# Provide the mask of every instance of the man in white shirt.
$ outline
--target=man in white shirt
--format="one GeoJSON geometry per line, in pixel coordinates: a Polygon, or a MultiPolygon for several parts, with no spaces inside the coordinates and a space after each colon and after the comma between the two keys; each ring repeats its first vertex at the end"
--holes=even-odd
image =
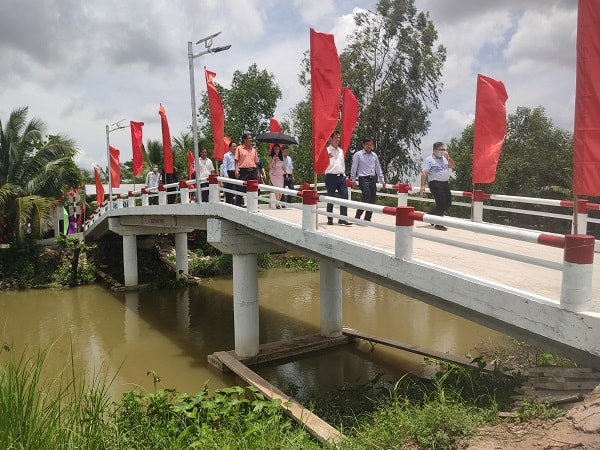
{"type": "MultiPolygon", "coordinates": [[[[212,161],[208,157],[208,151],[206,148],[202,148],[200,153],[200,157],[198,161],[198,175],[199,179],[203,180],[207,180],[208,176],[216,173],[212,161]]],[[[208,181],[201,181],[200,185],[201,191],[201,196],[202,202],[208,202],[209,197],[209,193],[208,189],[209,185],[208,181]]],[[[195,172],[191,175],[191,179],[195,179],[195,172]]]]}
{"type": "MultiPolygon", "coordinates": [[[[289,146],[284,144],[282,147],[283,162],[284,176],[284,187],[289,189],[294,190],[295,182],[293,172],[293,164],[292,159],[289,155],[289,146]]],[[[289,203],[291,203],[291,195],[282,195],[282,201],[289,203]]]]}
{"type": "MultiPolygon", "coordinates": [[[[325,172],[325,182],[327,190],[327,195],[331,197],[335,196],[336,191],[339,193],[340,198],[347,200],[349,197],[346,181],[345,170],[345,156],[343,150],[339,147],[340,139],[340,133],[335,130],[330,139],[330,144],[327,148],[330,163],[325,172]]],[[[347,207],[340,205],[340,215],[347,216],[347,207]]],[[[349,226],[353,224],[345,220],[338,220],[338,224],[349,226]]],[[[326,209],[328,213],[333,213],[333,204],[328,203],[326,209]]],[[[328,217],[327,224],[332,226],[333,222],[333,217],[328,217]]]]}
{"type": "MultiPolygon", "coordinates": [[[[428,213],[434,215],[443,216],[445,212],[451,205],[451,191],[449,187],[449,178],[450,174],[449,169],[455,169],[455,163],[446,150],[446,145],[442,142],[435,142],[433,145],[433,153],[423,161],[422,166],[420,193],[423,197],[425,190],[425,184],[428,180],[428,187],[435,200],[435,207],[428,213]]],[[[445,231],[447,228],[441,225],[435,225],[436,229],[445,231]]]]}
{"type": "Polygon", "coordinates": [[[157,188],[161,180],[161,175],[156,164],[153,164],[152,170],[147,173],[145,181],[145,185],[147,190],[148,190],[151,197],[149,199],[149,204],[158,205],[158,198],[157,194],[158,192],[157,188]]]}

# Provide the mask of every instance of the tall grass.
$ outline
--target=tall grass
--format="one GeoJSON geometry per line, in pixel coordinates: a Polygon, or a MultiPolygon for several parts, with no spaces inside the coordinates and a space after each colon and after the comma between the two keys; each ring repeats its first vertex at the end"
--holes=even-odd
{"type": "Polygon", "coordinates": [[[97,377],[89,381],[75,370],[72,353],[61,372],[57,374],[47,373],[49,349],[36,351],[34,356],[26,356],[26,351],[20,356],[15,355],[10,345],[4,343],[0,350],[0,449],[48,449],[101,448],[104,423],[104,413],[110,401],[107,385],[97,377]]]}

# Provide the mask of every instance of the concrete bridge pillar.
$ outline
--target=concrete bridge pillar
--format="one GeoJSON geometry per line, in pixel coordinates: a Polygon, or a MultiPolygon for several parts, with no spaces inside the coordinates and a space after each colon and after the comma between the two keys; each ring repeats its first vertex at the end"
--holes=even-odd
{"type": "Polygon", "coordinates": [[[176,264],[176,275],[177,279],[183,278],[188,275],[189,271],[188,260],[188,248],[187,233],[175,233],[176,264]]]}
{"type": "Polygon", "coordinates": [[[257,258],[256,254],[233,254],[233,280],[234,314],[235,352],[239,357],[253,357],[257,355],[259,350],[259,313],[258,290],[258,281],[257,258]]]}
{"type": "Polygon", "coordinates": [[[123,235],[122,239],[123,241],[123,254],[124,276],[124,280],[125,286],[138,286],[138,272],[137,249],[136,235],[123,235]]]}
{"type": "Polygon", "coordinates": [[[326,261],[320,261],[320,321],[321,335],[325,337],[333,337],[342,335],[342,271],[334,266],[333,263],[326,261]]]}

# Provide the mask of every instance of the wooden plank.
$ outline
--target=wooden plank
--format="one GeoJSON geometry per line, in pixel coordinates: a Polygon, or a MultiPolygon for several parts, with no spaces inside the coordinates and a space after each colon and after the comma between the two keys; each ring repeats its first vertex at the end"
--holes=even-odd
{"type": "MultiPolygon", "coordinates": [[[[388,346],[424,356],[473,368],[478,368],[477,363],[473,363],[471,359],[437,351],[414,345],[375,336],[345,327],[341,330],[344,335],[369,341],[382,344],[388,346]]],[[[493,368],[484,368],[485,371],[493,371],[493,368]]]]}
{"type": "MultiPolygon", "coordinates": [[[[253,357],[239,357],[234,353],[230,353],[233,357],[237,359],[245,365],[250,366],[266,362],[291,358],[301,355],[333,347],[347,344],[351,342],[352,338],[343,335],[334,337],[324,337],[319,334],[310,334],[288,339],[262,344],[259,347],[259,351],[257,355],[253,357]]],[[[212,354],[207,357],[209,363],[222,371],[229,370],[212,354]]]]}
{"type": "Polygon", "coordinates": [[[213,354],[216,357],[231,370],[247,382],[258,389],[264,395],[270,399],[279,399],[283,402],[282,407],[292,418],[305,426],[307,430],[321,442],[336,445],[340,443],[344,438],[343,434],[333,427],[292,399],[273,385],[246,366],[228,352],[217,352],[213,354]]]}

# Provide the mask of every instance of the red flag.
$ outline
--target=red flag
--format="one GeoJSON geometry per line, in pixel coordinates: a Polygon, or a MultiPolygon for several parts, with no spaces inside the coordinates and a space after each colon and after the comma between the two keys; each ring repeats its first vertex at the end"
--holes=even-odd
{"type": "Polygon", "coordinates": [[[600,2],[596,0],[579,0],[577,31],[577,60],[574,129],[573,178],[573,195],[600,196],[600,81],[599,77],[600,69],[600,35],[597,30],[600,25],[600,2]]]}
{"type": "Polygon", "coordinates": [[[228,148],[231,142],[231,138],[227,136],[226,135],[223,139],[224,142],[226,146],[226,148],[228,148]]]}
{"type": "Polygon", "coordinates": [[[194,155],[192,151],[188,150],[187,154],[188,172],[188,179],[191,179],[194,172],[194,155]]]}
{"type": "Polygon", "coordinates": [[[142,128],[144,124],[143,122],[138,122],[130,121],[130,127],[132,143],[133,165],[133,175],[136,176],[141,172],[143,167],[142,148],[143,132],[142,128]]]}
{"type": "Polygon", "coordinates": [[[348,87],[344,87],[342,91],[342,119],[341,142],[341,146],[345,156],[350,145],[352,134],[357,122],[359,105],[357,100],[352,92],[348,87]]]}
{"type": "Polygon", "coordinates": [[[329,162],[326,146],[328,140],[338,124],[340,108],[341,80],[341,68],[333,35],[315,32],[311,27],[310,32],[310,61],[311,79],[313,150],[313,162],[315,173],[322,174],[327,169],[329,162]]]}
{"type": "Polygon", "coordinates": [[[116,147],[109,146],[110,160],[110,168],[109,168],[111,176],[111,186],[114,188],[120,188],[120,152],[116,147]]]}
{"type": "Polygon", "coordinates": [[[477,86],[473,146],[472,183],[491,183],[495,180],[497,166],[501,149],[505,139],[507,131],[506,109],[505,104],[508,97],[504,84],[500,81],[478,74],[477,86]]]}
{"type": "MultiPolygon", "coordinates": [[[[272,132],[281,132],[282,130],[281,126],[277,119],[273,118],[270,118],[269,125],[269,131],[272,132]]],[[[269,146],[269,150],[271,150],[274,144],[270,143],[269,146]]]]}
{"type": "Polygon", "coordinates": [[[174,173],[173,168],[173,159],[172,146],[168,122],[164,108],[161,103],[159,110],[159,113],[161,117],[162,136],[163,144],[163,164],[165,173],[174,173]]]}
{"type": "Polygon", "coordinates": [[[97,167],[94,167],[94,173],[96,189],[96,201],[98,206],[102,205],[104,201],[104,194],[105,196],[104,190],[101,179],[100,180],[99,172],[97,167]]]}
{"type": "Polygon", "coordinates": [[[210,113],[214,148],[213,153],[215,160],[222,160],[227,150],[224,140],[224,110],[222,101],[216,88],[213,83],[213,79],[216,75],[216,73],[209,71],[204,67],[205,74],[210,113]]]}

